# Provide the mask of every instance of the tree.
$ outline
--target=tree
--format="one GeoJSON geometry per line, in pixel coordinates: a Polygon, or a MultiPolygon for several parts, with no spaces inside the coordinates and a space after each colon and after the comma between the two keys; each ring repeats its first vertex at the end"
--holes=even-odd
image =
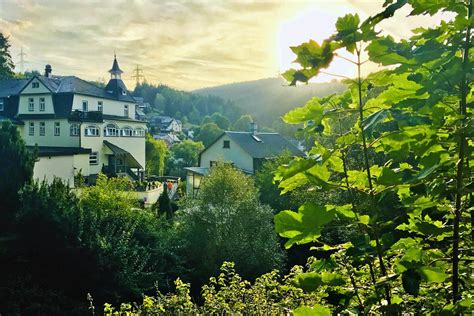
{"type": "Polygon", "coordinates": [[[157,93],[154,100],[154,108],[161,113],[164,113],[164,111],[166,107],[166,100],[164,96],[159,93],[157,93]]]}
{"type": "Polygon", "coordinates": [[[145,151],[146,155],[146,170],[148,174],[163,175],[165,168],[165,163],[168,156],[169,152],[168,148],[165,142],[161,140],[156,140],[149,134],[147,134],[146,137],[145,151]]]}
{"type": "Polygon", "coordinates": [[[292,84],[308,81],[330,65],[342,49],[355,54],[355,60],[342,57],[356,67],[357,78],[345,80],[349,90],[339,95],[312,99],[303,107],[290,112],[283,118],[289,124],[302,124],[304,133],[316,140],[308,158],[299,158],[279,168],[276,178],[284,192],[306,188],[346,196],[331,203],[304,203],[297,212],[285,211],[275,216],[275,227],[282,237],[288,238],[286,246],[315,242],[334,266],[320,269],[320,274],[301,274],[307,285],[315,284],[316,279],[329,271],[337,271],[342,277],[341,282],[351,283],[350,293],[337,293],[352,298],[342,305],[340,300],[331,302],[336,312],[356,307],[361,314],[374,309],[382,313],[422,313],[427,312],[461,314],[471,306],[470,286],[460,286],[468,283],[468,269],[460,263],[463,249],[472,249],[472,215],[465,212],[472,204],[469,186],[472,181],[473,148],[469,138],[473,112],[469,106],[472,72],[470,61],[472,0],[438,2],[433,4],[422,1],[388,0],[384,11],[362,22],[357,14],[348,14],[338,19],[336,25],[337,32],[320,44],[312,40],[292,48],[302,68],[285,72],[284,77],[292,84]],[[390,17],[408,2],[413,7],[410,15],[433,14],[442,11],[454,12],[455,18],[432,29],[418,28],[410,39],[397,42],[391,37],[381,35],[373,29],[382,20],[390,17]],[[330,242],[324,239],[324,233],[335,229],[341,223],[358,229],[345,240],[330,242]],[[366,62],[362,58],[365,52],[371,61],[391,67],[363,78],[361,72],[366,62]],[[360,285],[368,282],[373,285],[364,289],[360,285]]]}
{"type": "Polygon", "coordinates": [[[236,131],[249,131],[250,127],[250,125],[253,121],[252,117],[249,115],[242,115],[234,124],[232,129],[236,131]]]}
{"type": "Polygon", "coordinates": [[[171,148],[169,158],[166,165],[167,174],[171,175],[184,177],[185,175],[183,168],[187,167],[198,166],[198,156],[200,152],[204,150],[204,146],[201,142],[197,142],[187,139],[179,143],[174,144],[171,148]]]}
{"type": "Polygon", "coordinates": [[[214,123],[221,129],[224,130],[229,130],[230,125],[230,121],[225,117],[219,113],[217,112],[216,112],[212,114],[211,118],[214,123]]]}
{"type": "Polygon", "coordinates": [[[8,37],[4,36],[1,32],[0,34],[0,80],[3,80],[13,78],[15,74],[14,73],[14,63],[13,63],[11,55],[9,51],[10,45],[8,37]]]}
{"type": "Polygon", "coordinates": [[[196,138],[197,141],[201,141],[204,145],[204,146],[208,146],[209,145],[219,137],[223,132],[223,130],[218,127],[215,123],[208,123],[200,127],[200,129],[199,133],[196,138]]]}
{"type": "Polygon", "coordinates": [[[220,266],[225,261],[235,261],[237,271],[246,277],[253,279],[261,274],[282,266],[283,256],[271,223],[272,212],[268,207],[261,205],[258,201],[258,193],[252,179],[227,164],[212,168],[210,173],[202,182],[198,200],[189,202],[179,214],[177,220],[184,245],[183,250],[187,258],[186,263],[190,271],[186,278],[192,281],[192,285],[199,286],[209,277],[217,274],[220,266]]]}
{"type": "Polygon", "coordinates": [[[0,163],[2,167],[0,169],[0,195],[4,197],[0,207],[1,211],[1,223],[6,223],[2,220],[11,219],[12,212],[18,207],[18,192],[24,185],[32,181],[34,164],[36,159],[36,155],[28,151],[25,144],[20,135],[15,125],[8,121],[3,121],[0,130],[0,163]]]}

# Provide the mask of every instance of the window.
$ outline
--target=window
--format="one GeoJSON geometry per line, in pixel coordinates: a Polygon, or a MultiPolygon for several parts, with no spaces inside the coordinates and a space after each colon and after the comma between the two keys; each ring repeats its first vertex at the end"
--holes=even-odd
{"type": "Polygon", "coordinates": [[[124,116],[127,117],[129,116],[129,109],[128,105],[124,105],[124,116]]]}
{"type": "Polygon", "coordinates": [[[32,84],[32,88],[39,88],[39,82],[33,82],[32,84]]]}
{"type": "Polygon", "coordinates": [[[218,165],[217,161],[210,161],[210,167],[213,167],[218,165]]]}
{"type": "Polygon", "coordinates": [[[77,124],[71,124],[70,127],[70,136],[79,136],[79,125],[77,124]]]}
{"type": "Polygon", "coordinates": [[[91,152],[89,156],[89,164],[92,165],[97,165],[99,161],[98,154],[98,152],[91,152]]]}
{"type": "Polygon", "coordinates": [[[129,127],[124,127],[123,129],[122,127],[121,136],[123,136],[127,137],[132,136],[132,129],[129,127]]]}
{"type": "Polygon", "coordinates": [[[103,111],[103,101],[98,101],[98,111],[101,112],[103,111]]]}
{"type": "Polygon", "coordinates": [[[40,102],[39,107],[40,105],[39,110],[41,111],[45,111],[45,98],[40,98],[40,102]]]}
{"type": "Polygon", "coordinates": [[[34,136],[34,122],[30,122],[29,125],[29,136],[34,136]]]}
{"type": "Polygon", "coordinates": [[[45,122],[40,122],[39,125],[39,132],[40,136],[45,136],[45,130],[46,130],[45,126],[45,122]]]}
{"type": "Polygon", "coordinates": [[[223,143],[223,148],[230,148],[230,141],[228,140],[224,140],[223,143]]]}
{"type": "Polygon", "coordinates": [[[82,111],[84,112],[88,112],[88,101],[83,100],[82,103],[82,111]]]}
{"type": "Polygon", "coordinates": [[[29,98],[28,101],[28,109],[30,112],[34,111],[34,100],[33,98],[29,98]]]}
{"type": "Polygon", "coordinates": [[[142,128],[136,128],[134,131],[134,136],[139,137],[144,137],[145,135],[145,130],[142,128]]]}
{"type": "Polygon", "coordinates": [[[2,99],[0,99],[0,111],[4,111],[4,100],[2,99]]]}
{"type": "Polygon", "coordinates": [[[111,136],[116,137],[114,136],[119,136],[119,128],[114,124],[107,124],[105,128],[104,127],[104,132],[105,136],[111,136]]]}
{"type": "Polygon", "coordinates": [[[56,136],[60,136],[60,122],[55,122],[54,125],[54,135],[56,136]]]}
{"type": "Polygon", "coordinates": [[[85,136],[89,136],[98,137],[100,135],[99,128],[97,126],[93,125],[88,125],[90,126],[87,126],[84,132],[85,132],[85,136]]]}

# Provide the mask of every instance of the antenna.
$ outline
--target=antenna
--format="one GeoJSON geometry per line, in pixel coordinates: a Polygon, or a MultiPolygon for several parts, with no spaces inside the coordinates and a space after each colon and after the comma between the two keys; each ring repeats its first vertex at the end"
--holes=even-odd
{"type": "Polygon", "coordinates": [[[146,80],[143,74],[143,70],[139,64],[137,64],[136,67],[133,72],[134,72],[134,76],[133,74],[132,78],[136,79],[136,85],[138,86],[140,83],[140,79],[146,80]]]}
{"type": "Polygon", "coordinates": [[[24,67],[26,63],[28,63],[24,58],[27,54],[23,52],[23,47],[21,47],[21,50],[19,54],[17,55],[20,57],[20,61],[18,63],[20,66],[20,73],[24,73],[24,67]]]}

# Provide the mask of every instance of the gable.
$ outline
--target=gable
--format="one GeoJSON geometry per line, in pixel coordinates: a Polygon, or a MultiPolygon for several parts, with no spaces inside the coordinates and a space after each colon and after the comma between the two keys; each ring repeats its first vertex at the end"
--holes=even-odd
{"type": "Polygon", "coordinates": [[[22,94],[35,94],[50,93],[52,92],[50,88],[44,84],[42,80],[40,80],[37,76],[33,76],[29,81],[22,89],[19,93],[22,94]]]}

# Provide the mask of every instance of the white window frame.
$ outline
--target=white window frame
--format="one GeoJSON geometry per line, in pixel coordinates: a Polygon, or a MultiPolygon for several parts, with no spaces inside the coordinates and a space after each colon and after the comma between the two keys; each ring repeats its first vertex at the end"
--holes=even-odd
{"type": "Polygon", "coordinates": [[[29,112],[33,112],[34,110],[34,98],[28,98],[28,110],[29,112]]]}
{"type": "Polygon", "coordinates": [[[4,100],[2,99],[0,99],[0,111],[4,111],[4,100]]]}
{"type": "Polygon", "coordinates": [[[104,136],[112,137],[116,137],[120,136],[120,131],[119,127],[116,124],[110,123],[106,125],[104,129],[104,136]]]}
{"type": "Polygon", "coordinates": [[[60,136],[60,122],[54,122],[54,136],[60,136]]]}
{"type": "Polygon", "coordinates": [[[89,155],[89,164],[92,165],[98,165],[99,163],[99,156],[98,152],[91,152],[89,155]]]}
{"type": "Polygon", "coordinates": [[[99,137],[100,135],[100,129],[95,125],[90,125],[86,127],[84,131],[84,135],[90,137],[99,137]]]}
{"type": "Polygon", "coordinates": [[[39,100],[39,111],[44,112],[45,110],[45,98],[43,97],[42,96],[39,100]]]}
{"type": "Polygon", "coordinates": [[[144,137],[145,135],[145,130],[142,128],[136,128],[134,131],[134,136],[137,137],[144,137]]]}
{"type": "Polygon", "coordinates": [[[133,136],[133,129],[131,127],[127,126],[121,129],[121,136],[124,137],[129,137],[133,136]]]}
{"type": "Polygon", "coordinates": [[[82,100],[82,111],[84,112],[88,112],[88,101],[86,100],[82,100]]]}
{"type": "Polygon", "coordinates": [[[79,136],[80,132],[80,128],[78,124],[71,124],[70,127],[70,136],[79,136]]]}
{"type": "Polygon", "coordinates": [[[124,107],[124,115],[125,117],[129,117],[129,105],[125,104],[124,107]]]}
{"type": "Polygon", "coordinates": [[[46,134],[46,126],[45,122],[39,122],[39,135],[41,136],[45,136],[46,134]]]}
{"type": "Polygon", "coordinates": [[[34,122],[29,122],[29,136],[34,136],[35,125],[34,122]]]}
{"type": "Polygon", "coordinates": [[[103,112],[103,101],[98,101],[98,110],[99,112],[103,112]]]}

